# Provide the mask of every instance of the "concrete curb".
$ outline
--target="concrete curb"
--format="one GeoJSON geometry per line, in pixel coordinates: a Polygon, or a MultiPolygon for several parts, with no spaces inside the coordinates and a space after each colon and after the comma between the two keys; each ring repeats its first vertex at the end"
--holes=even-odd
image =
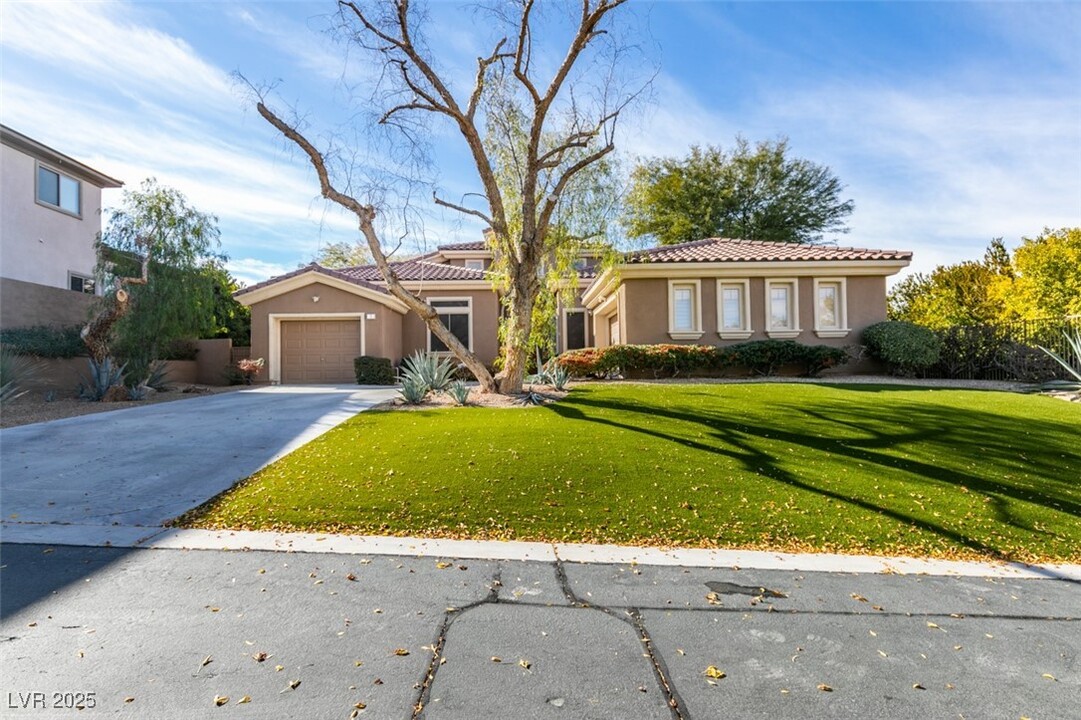
{"type": "Polygon", "coordinates": [[[259,551],[408,556],[495,560],[729,568],[882,574],[911,574],[1029,579],[1057,579],[1081,582],[1081,564],[1042,564],[979,562],[916,558],[808,553],[802,554],[760,551],[638,547],[609,545],[569,544],[505,541],[481,541],[312,533],[179,529],[139,526],[101,526],[17,523],[0,521],[0,541],[7,543],[95,546],[182,550],[259,551]]]}

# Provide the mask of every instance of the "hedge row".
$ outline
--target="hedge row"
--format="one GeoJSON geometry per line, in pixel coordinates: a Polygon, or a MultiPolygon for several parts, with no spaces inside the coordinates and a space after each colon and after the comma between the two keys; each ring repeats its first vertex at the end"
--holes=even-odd
{"type": "Polygon", "coordinates": [[[799,365],[807,375],[813,376],[828,368],[844,364],[850,357],[844,349],[825,345],[806,345],[790,340],[762,340],[721,347],[694,345],[618,345],[569,351],[559,356],[556,362],[572,375],[581,377],[590,376],[600,377],[615,373],[629,374],[652,373],[658,377],[717,373],[734,368],[746,368],[751,374],[774,375],[782,366],[799,365]]]}
{"type": "Polygon", "coordinates": [[[0,343],[18,355],[29,355],[45,358],[69,358],[86,355],[87,349],[80,336],[81,328],[77,326],[58,328],[42,326],[11,328],[0,330],[0,343]]]}

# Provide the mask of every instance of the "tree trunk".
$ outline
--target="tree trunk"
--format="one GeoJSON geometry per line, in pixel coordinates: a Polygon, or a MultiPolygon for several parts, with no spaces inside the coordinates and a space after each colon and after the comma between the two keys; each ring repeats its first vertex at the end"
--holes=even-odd
{"type": "Polygon", "coordinates": [[[527,251],[524,257],[518,262],[512,265],[512,283],[509,307],[509,314],[505,321],[503,350],[505,362],[499,389],[502,394],[521,394],[523,385],[523,380],[527,370],[529,342],[532,330],[532,318],[537,292],[537,263],[527,251]]]}

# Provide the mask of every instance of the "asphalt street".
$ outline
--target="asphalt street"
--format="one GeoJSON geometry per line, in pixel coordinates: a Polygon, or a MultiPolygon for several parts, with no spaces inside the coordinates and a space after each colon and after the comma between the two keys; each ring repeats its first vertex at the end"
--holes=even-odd
{"type": "Polygon", "coordinates": [[[124,717],[155,718],[558,718],[1081,718],[1081,584],[1067,580],[954,577],[399,557],[287,552],[140,549],[6,544],[0,547],[0,660],[4,718],[124,717]]]}

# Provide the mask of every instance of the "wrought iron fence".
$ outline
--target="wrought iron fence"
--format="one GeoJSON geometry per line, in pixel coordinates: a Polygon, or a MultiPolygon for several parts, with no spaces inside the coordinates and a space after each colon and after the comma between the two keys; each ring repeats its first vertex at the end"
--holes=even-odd
{"type": "Polygon", "coordinates": [[[942,353],[939,361],[930,374],[934,376],[967,379],[1008,380],[1035,382],[1064,377],[1064,370],[1038,347],[1043,346],[1076,363],[1081,363],[1081,358],[1074,358],[1065,334],[1081,332],[1081,314],[1072,316],[1013,321],[1005,323],[951,327],[938,333],[943,342],[942,353]]]}

